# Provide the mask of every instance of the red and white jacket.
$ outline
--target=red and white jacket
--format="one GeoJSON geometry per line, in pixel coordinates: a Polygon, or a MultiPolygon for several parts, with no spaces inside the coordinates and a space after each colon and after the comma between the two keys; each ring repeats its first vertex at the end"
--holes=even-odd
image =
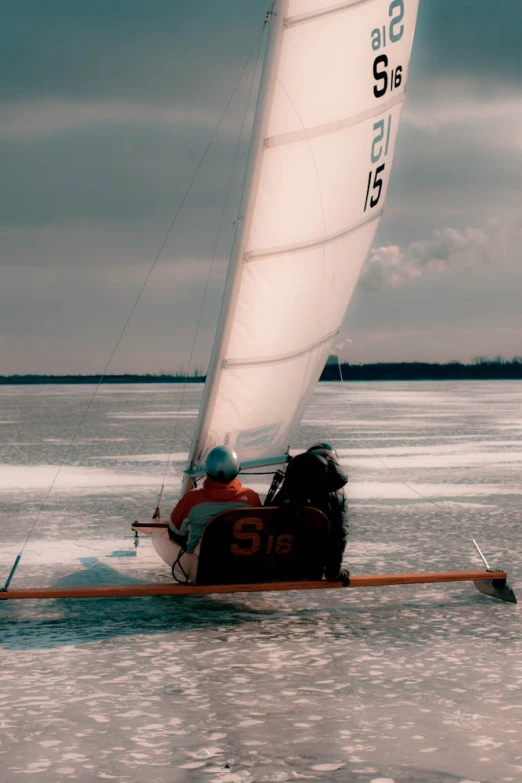
{"type": "Polygon", "coordinates": [[[193,552],[207,522],[225,509],[245,506],[258,507],[262,505],[258,494],[254,491],[243,486],[237,478],[226,484],[206,478],[203,484],[202,488],[189,491],[182,496],[172,511],[169,527],[175,534],[183,536],[188,534],[187,551],[193,552]]]}

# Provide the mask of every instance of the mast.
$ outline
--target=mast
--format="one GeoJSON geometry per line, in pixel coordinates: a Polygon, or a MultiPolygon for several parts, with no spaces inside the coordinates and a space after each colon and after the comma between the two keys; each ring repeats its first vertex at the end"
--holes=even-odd
{"type": "Polygon", "coordinates": [[[222,365],[230,336],[231,326],[230,317],[234,310],[238,295],[248,239],[251,227],[261,168],[263,150],[274,92],[284,32],[284,26],[289,0],[275,0],[266,15],[269,31],[258,95],[244,185],[225,286],[223,299],[201,404],[182,486],[182,494],[189,489],[191,481],[190,473],[197,465],[199,456],[205,447],[208,426],[216,400],[222,365]]]}

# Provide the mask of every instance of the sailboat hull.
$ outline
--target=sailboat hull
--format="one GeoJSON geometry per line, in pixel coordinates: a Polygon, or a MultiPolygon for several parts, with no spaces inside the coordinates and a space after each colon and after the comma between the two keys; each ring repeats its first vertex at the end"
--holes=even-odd
{"type": "Polygon", "coordinates": [[[475,586],[480,593],[510,603],[517,603],[517,599],[513,590],[505,578],[496,574],[494,579],[474,581],[475,586]]]}
{"type": "Polygon", "coordinates": [[[195,581],[197,573],[199,545],[196,549],[196,554],[191,554],[181,549],[183,548],[169,538],[167,526],[167,522],[162,519],[157,522],[150,523],[150,525],[136,522],[131,526],[135,532],[139,529],[141,533],[149,537],[156,552],[166,565],[172,569],[176,563],[176,577],[180,582],[195,581]]]}
{"type": "Polygon", "coordinates": [[[168,533],[166,529],[157,529],[152,532],[152,543],[158,555],[171,569],[174,568],[175,575],[181,581],[195,581],[197,573],[198,563],[198,559],[197,554],[193,554],[183,551],[181,547],[169,538],[168,533]]]}

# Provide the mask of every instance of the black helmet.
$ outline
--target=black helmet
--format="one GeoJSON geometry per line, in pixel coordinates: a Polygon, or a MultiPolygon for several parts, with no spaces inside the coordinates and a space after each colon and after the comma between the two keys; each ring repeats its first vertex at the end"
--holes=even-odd
{"type": "Polygon", "coordinates": [[[348,481],[348,476],[339,464],[337,453],[331,444],[325,442],[316,444],[309,448],[307,452],[323,457],[327,461],[328,465],[327,475],[325,479],[324,486],[327,492],[334,492],[338,491],[344,487],[348,481]]]}
{"type": "Polygon", "coordinates": [[[333,456],[336,461],[338,460],[338,455],[335,449],[330,443],[326,442],[320,442],[322,443],[317,443],[310,447],[307,451],[310,452],[317,452],[315,451],[324,452],[329,452],[333,456]]]}
{"type": "Polygon", "coordinates": [[[205,469],[208,477],[216,481],[223,483],[228,483],[237,477],[240,469],[240,463],[236,452],[228,447],[222,446],[217,446],[210,451],[206,458],[205,469]]]}
{"type": "Polygon", "coordinates": [[[317,494],[320,490],[327,475],[328,469],[328,461],[326,457],[316,452],[307,451],[294,456],[289,463],[286,469],[283,487],[295,497],[317,494]]]}

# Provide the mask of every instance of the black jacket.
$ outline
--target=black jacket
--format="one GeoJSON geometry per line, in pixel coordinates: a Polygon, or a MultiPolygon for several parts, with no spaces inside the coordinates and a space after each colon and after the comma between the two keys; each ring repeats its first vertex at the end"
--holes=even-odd
{"type": "Polygon", "coordinates": [[[273,504],[278,506],[288,503],[312,506],[322,511],[327,517],[330,523],[330,530],[325,567],[325,575],[327,579],[333,580],[337,578],[340,571],[348,533],[348,506],[344,490],[348,477],[331,454],[326,451],[314,451],[296,455],[288,465],[282,487],[273,500],[273,504]]]}

